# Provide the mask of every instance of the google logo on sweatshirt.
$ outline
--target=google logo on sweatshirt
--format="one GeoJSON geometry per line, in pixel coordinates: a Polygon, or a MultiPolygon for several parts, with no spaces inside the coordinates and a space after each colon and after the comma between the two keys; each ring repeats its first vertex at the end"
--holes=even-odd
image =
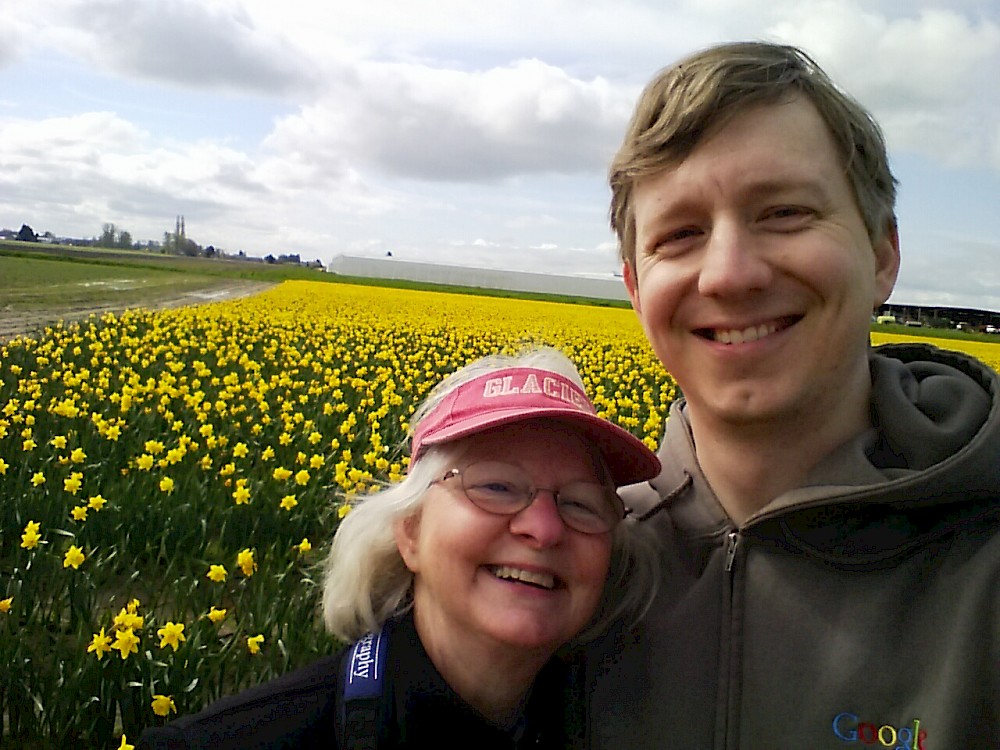
{"type": "Polygon", "coordinates": [[[909,725],[898,728],[888,724],[878,725],[873,722],[861,722],[857,715],[847,712],[843,712],[834,717],[832,726],[834,735],[846,743],[859,743],[863,745],[877,745],[894,750],[927,750],[924,743],[928,733],[920,728],[920,720],[916,719],[909,725]]]}

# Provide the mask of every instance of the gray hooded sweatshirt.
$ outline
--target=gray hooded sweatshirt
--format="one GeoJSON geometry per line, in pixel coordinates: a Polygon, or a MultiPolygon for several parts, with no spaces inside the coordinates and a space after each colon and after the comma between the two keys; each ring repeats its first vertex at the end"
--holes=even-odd
{"type": "Polygon", "coordinates": [[[727,516],[699,468],[682,400],[673,405],[660,454],[665,469],[654,482],[625,490],[627,504],[646,514],[661,544],[663,582],[653,606],[638,627],[616,629],[594,644],[591,659],[590,737],[597,749],[675,748],[679,750],[861,750],[867,748],[962,750],[1000,749],[1000,381],[995,371],[968,356],[924,345],[891,345],[872,350],[872,428],[838,449],[814,470],[807,485],[778,497],[738,528],[727,516]]]}

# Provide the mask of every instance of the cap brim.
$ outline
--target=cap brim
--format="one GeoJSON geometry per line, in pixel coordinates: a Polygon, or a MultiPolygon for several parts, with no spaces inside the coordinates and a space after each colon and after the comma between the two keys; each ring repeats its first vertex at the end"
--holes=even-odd
{"type": "Polygon", "coordinates": [[[631,433],[603,418],[577,410],[561,408],[536,408],[526,413],[523,408],[506,410],[500,409],[459,420],[445,428],[439,430],[423,441],[423,446],[437,445],[514,423],[534,421],[541,419],[556,419],[573,427],[585,438],[596,446],[609,470],[612,480],[617,487],[654,479],[661,472],[661,464],[655,453],[631,433]]]}

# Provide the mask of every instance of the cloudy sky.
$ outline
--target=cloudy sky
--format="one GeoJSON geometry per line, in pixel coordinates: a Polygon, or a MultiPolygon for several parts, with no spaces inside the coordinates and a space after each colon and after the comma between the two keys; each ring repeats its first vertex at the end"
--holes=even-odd
{"type": "Polygon", "coordinates": [[[293,253],[325,262],[350,254],[541,272],[609,275],[617,270],[613,236],[607,226],[605,171],[639,91],[656,70],[691,50],[740,38],[799,44],[875,114],[886,130],[894,169],[901,183],[898,209],[904,260],[893,302],[1000,308],[1000,0],[432,0],[3,0],[0,33],[0,225],[17,230],[22,223],[61,236],[95,237],[107,221],[129,231],[136,240],[161,239],[182,213],[191,240],[254,255],[293,253]]]}

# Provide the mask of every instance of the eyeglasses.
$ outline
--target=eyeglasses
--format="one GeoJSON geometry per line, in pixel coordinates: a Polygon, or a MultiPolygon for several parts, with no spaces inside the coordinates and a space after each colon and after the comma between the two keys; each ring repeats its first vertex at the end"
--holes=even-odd
{"type": "Polygon", "coordinates": [[[462,469],[451,469],[438,481],[443,482],[455,477],[460,478],[463,492],[470,501],[485,512],[501,515],[514,515],[531,505],[539,491],[546,490],[553,493],[558,513],[567,527],[586,534],[599,534],[611,531],[627,513],[622,501],[613,488],[599,483],[583,481],[572,482],[558,489],[534,487],[524,471],[515,465],[499,462],[476,462],[462,469]]]}

